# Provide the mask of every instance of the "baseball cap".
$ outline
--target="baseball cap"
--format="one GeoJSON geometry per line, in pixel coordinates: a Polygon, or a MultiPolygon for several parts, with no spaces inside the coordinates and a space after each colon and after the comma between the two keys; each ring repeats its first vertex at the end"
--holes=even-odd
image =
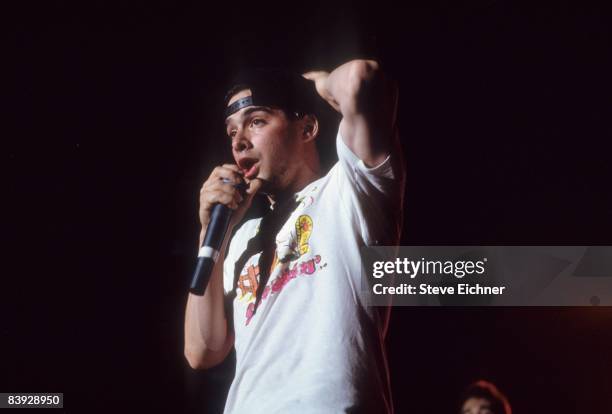
{"type": "Polygon", "coordinates": [[[282,109],[287,113],[313,114],[318,116],[322,108],[323,101],[318,95],[312,82],[304,78],[299,74],[276,68],[250,68],[242,70],[233,77],[224,99],[224,119],[246,106],[264,106],[282,109]],[[244,89],[251,89],[251,96],[240,99],[227,106],[232,96],[244,89]]]}

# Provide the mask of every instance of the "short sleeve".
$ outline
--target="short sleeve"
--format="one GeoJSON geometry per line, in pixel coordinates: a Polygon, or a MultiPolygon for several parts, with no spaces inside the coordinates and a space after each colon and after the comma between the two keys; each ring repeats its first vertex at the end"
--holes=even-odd
{"type": "Polygon", "coordinates": [[[380,245],[397,243],[401,226],[401,216],[404,180],[403,166],[398,158],[399,154],[390,154],[379,164],[373,167],[368,167],[345,143],[339,131],[335,142],[338,155],[336,184],[339,188],[341,200],[348,214],[353,215],[353,220],[359,229],[366,245],[380,245]]]}

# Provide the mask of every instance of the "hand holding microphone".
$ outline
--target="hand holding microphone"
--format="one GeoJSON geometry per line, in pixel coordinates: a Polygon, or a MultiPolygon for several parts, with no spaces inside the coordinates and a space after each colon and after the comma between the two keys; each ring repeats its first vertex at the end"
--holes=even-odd
{"type": "Polygon", "coordinates": [[[240,221],[250,206],[253,198],[261,186],[260,180],[256,179],[250,181],[247,188],[242,172],[237,165],[226,164],[215,168],[200,190],[200,203],[199,216],[202,227],[200,238],[200,247],[197,266],[194,272],[190,286],[190,292],[200,296],[204,294],[207,285],[229,229],[240,221]]]}

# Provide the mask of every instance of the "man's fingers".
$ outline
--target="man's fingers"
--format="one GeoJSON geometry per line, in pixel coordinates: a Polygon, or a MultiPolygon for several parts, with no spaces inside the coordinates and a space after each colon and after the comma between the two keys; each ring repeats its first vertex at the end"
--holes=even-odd
{"type": "Polygon", "coordinates": [[[239,174],[242,174],[242,172],[240,168],[235,164],[224,164],[220,167],[222,168],[231,170],[239,174]]]}
{"type": "Polygon", "coordinates": [[[203,186],[203,190],[208,191],[212,191],[220,189],[226,191],[232,191],[237,190],[237,185],[230,181],[226,181],[226,179],[219,179],[217,180],[213,180],[208,182],[203,186]]]}
{"type": "Polygon", "coordinates": [[[208,192],[203,195],[203,202],[209,206],[217,203],[229,206],[235,204],[235,196],[233,193],[227,192],[220,190],[216,191],[212,191],[208,192]]]}
{"type": "Polygon", "coordinates": [[[203,184],[200,190],[200,194],[210,189],[218,182],[229,181],[229,183],[234,185],[239,184],[244,182],[243,173],[238,166],[230,164],[225,164],[225,165],[216,167],[213,171],[209,177],[203,184]]]}
{"type": "Polygon", "coordinates": [[[325,84],[329,75],[329,73],[325,71],[312,71],[301,74],[304,78],[314,82],[317,93],[331,105],[336,111],[340,112],[340,106],[338,103],[329,92],[326,87],[325,84]]]}
{"type": "Polygon", "coordinates": [[[222,178],[230,179],[233,181],[242,181],[243,172],[239,168],[239,167],[235,165],[226,164],[218,167],[217,166],[211,175],[211,178],[215,177],[219,179],[222,178]]]}
{"type": "Polygon", "coordinates": [[[203,189],[200,194],[200,197],[206,199],[208,193],[226,193],[235,198],[240,202],[243,198],[239,191],[233,184],[221,181],[218,181],[211,183],[204,188],[203,189]]]}
{"type": "Polygon", "coordinates": [[[324,77],[328,75],[328,72],[324,71],[310,71],[303,74],[301,75],[305,78],[309,80],[315,81],[319,78],[324,77]]]}
{"type": "Polygon", "coordinates": [[[261,188],[264,182],[260,179],[256,178],[250,181],[249,186],[246,191],[246,193],[252,196],[254,196],[261,188]]]}
{"type": "Polygon", "coordinates": [[[224,205],[231,209],[236,211],[232,216],[233,222],[238,222],[242,217],[250,205],[254,194],[261,186],[260,180],[252,180],[248,183],[250,188],[253,192],[246,196],[236,185],[245,183],[244,175],[237,165],[229,164],[224,165],[216,167],[201,188],[199,197],[200,205],[199,211],[200,221],[204,227],[208,225],[213,205],[218,204],[224,205]]]}
{"type": "Polygon", "coordinates": [[[221,176],[227,174],[233,175],[234,174],[242,175],[242,172],[238,166],[233,164],[226,164],[219,166],[215,167],[215,168],[212,173],[211,176],[221,176]]]}

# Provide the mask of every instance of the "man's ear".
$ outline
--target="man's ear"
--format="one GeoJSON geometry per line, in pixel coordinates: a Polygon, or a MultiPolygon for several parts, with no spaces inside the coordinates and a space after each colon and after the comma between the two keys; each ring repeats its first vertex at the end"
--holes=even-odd
{"type": "Polygon", "coordinates": [[[302,128],[302,133],[303,141],[306,142],[314,141],[317,137],[319,132],[319,125],[318,120],[315,115],[308,114],[304,114],[301,120],[302,128]]]}

